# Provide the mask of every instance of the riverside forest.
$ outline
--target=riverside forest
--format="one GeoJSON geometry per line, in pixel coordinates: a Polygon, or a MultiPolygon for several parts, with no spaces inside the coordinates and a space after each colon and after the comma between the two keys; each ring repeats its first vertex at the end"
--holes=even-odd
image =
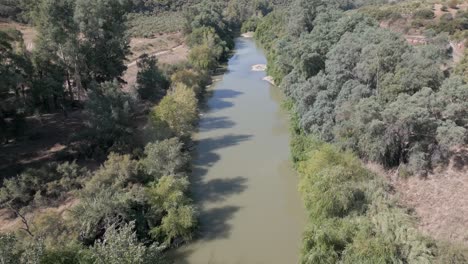
{"type": "Polygon", "coordinates": [[[179,264],[294,264],[350,263],[377,264],[468,264],[468,48],[468,0],[0,0],[0,264],[27,264],[179,264]]]}

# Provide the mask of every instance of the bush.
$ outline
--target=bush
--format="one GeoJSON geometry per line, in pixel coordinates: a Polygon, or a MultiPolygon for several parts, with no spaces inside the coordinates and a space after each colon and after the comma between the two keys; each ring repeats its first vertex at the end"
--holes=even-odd
{"type": "Polygon", "coordinates": [[[434,12],[430,9],[419,9],[415,11],[413,15],[413,18],[418,19],[432,19],[434,16],[434,12]]]}
{"type": "Polygon", "coordinates": [[[141,162],[146,173],[151,176],[152,180],[156,180],[165,175],[176,175],[181,173],[186,170],[190,160],[190,154],[182,151],[183,143],[176,138],[170,139],[153,143],[149,143],[145,148],[145,158],[141,162]]]}
{"type": "Polygon", "coordinates": [[[3,186],[0,190],[0,205],[3,207],[12,207],[18,209],[30,205],[38,204],[42,203],[44,199],[58,199],[63,197],[70,191],[81,188],[81,179],[87,175],[87,171],[81,168],[74,162],[72,163],[66,162],[59,165],[55,163],[48,164],[39,169],[27,169],[17,177],[5,180],[3,186]]]}
{"type": "Polygon", "coordinates": [[[189,183],[186,177],[167,176],[163,176],[157,183],[153,183],[147,190],[149,197],[152,210],[163,215],[161,225],[153,228],[150,232],[153,237],[157,239],[163,239],[167,245],[176,238],[181,238],[185,240],[190,240],[192,235],[191,233],[196,224],[196,212],[190,201],[185,195],[188,190],[189,183]]]}
{"type": "Polygon", "coordinates": [[[131,159],[130,155],[121,155],[114,153],[110,153],[107,160],[104,163],[93,175],[87,182],[84,191],[90,195],[97,192],[102,189],[122,189],[126,187],[129,183],[136,183],[141,181],[141,177],[139,165],[137,161],[131,159]]]}
{"type": "Polygon", "coordinates": [[[253,18],[250,18],[243,23],[241,28],[241,32],[255,32],[256,29],[259,22],[259,19],[255,17],[251,17],[253,18]]]}
{"type": "Polygon", "coordinates": [[[115,264],[119,263],[124,264],[141,264],[150,263],[161,264],[166,263],[162,252],[163,248],[159,247],[155,244],[149,245],[147,248],[143,243],[138,242],[136,234],[134,231],[135,226],[135,222],[129,222],[131,223],[120,226],[113,225],[108,228],[105,233],[104,238],[93,246],[90,251],[95,263],[98,264],[115,264]]]}
{"type": "Polygon", "coordinates": [[[183,84],[194,91],[197,96],[201,96],[203,91],[206,86],[210,82],[210,78],[208,74],[204,71],[196,71],[189,69],[182,69],[184,70],[179,70],[172,74],[171,79],[172,83],[176,85],[179,83],[183,84]]]}

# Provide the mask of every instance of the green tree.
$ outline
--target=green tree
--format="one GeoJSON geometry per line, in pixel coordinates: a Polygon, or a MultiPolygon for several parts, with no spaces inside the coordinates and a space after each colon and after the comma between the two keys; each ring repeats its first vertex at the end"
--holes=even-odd
{"type": "Polygon", "coordinates": [[[154,183],[147,189],[152,210],[160,214],[164,215],[160,226],[155,226],[150,232],[152,236],[158,239],[164,239],[165,244],[169,244],[176,238],[182,238],[185,240],[189,240],[192,236],[192,231],[196,223],[196,212],[190,201],[186,196],[186,193],[188,189],[189,183],[186,177],[168,176],[164,176],[159,179],[157,183],[154,183]]]}
{"type": "Polygon", "coordinates": [[[79,52],[85,57],[85,75],[83,79],[88,86],[92,80],[99,82],[111,81],[121,76],[126,67],[124,62],[126,57],[129,53],[129,39],[126,33],[126,14],[130,9],[131,5],[131,1],[127,0],[102,0],[98,1],[90,0],[77,0],[75,3],[74,22],[78,25],[80,38],[79,52]]]}
{"type": "Polygon", "coordinates": [[[153,100],[157,101],[164,97],[169,84],[165,77],[159,69],[157,65],[157,60],[155,57],[151,57],[144,53],[139,59],[137,63],[138,68],[137,79],[137,91],[141,99],[148,100],[153,100]]]}
{"type": "Polygon", "coordinates": [[[133,130],[131,120],[133,108],[133,101],[131,97],[122,90],[118,82],[114,81],[115,82],[107,82],[103,83],[94,89],[91,93],[89,99],[86,103],[86,110],[89,115],[89,120],[87,124],[89,128],[90,136],[106,149],[114,145],[118,147],[124,146],[126,145],[133,130]]]}
{"type": "Polygon", "coordinates": [[[168,94],[163,98],[159,104],[153,108],[151,115],[151,121],[154,127],[164,129],[165,126],[170,129],[175,136],[180,137],[188,137],[193,131],[196,119],[198,114],[197,109],[197,100],[194,91],[188,88],[183,85],[179,84],[168,94]]]}

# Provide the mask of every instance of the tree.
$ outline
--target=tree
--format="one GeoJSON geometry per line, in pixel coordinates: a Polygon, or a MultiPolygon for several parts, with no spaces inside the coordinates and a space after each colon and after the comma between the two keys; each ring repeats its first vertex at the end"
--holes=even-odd
{"type": "Polygon", "coordinates": [[[114,145],[119,146],[125,146],[133,130],[131,123],[131,119],[133,111],[133,101],[131,97],[122,90],[118,82],[114,81],[115,82],[107,82],[103,83],[97,87],[91,92],[90,97],[86,104],[85,108],[89,115],[89,120],[87,124],[90,133],[89,136],[98,142],[106,149],[114,145]]]}
{"type": "Polygon", "coordinates": [[[155,57],[151,57],[146,54],[142,54],[137,62],[138,69],[137,78],[137,91],[141,99],[146,100],[152,100],[157,101],[163,98],[169,85],[168,82],[157,66],[157,60],[155,57]]]}
{"type": "Polygon", "coordinates": [[[168,127],[176,137],[188,137],[193,131],[195,122],[197,118],[197,100],[194,91],[179,83],[173,90],[163,98],[159,104],[153,108],[151,115],[151,121],[154,127],[164,129],[164,127],[168,127]]]}
{"type": "Polygon", "coordinates": [[[103,0],[99,1],[89,0],[78,0],[75,3],[74,22],[78,25],[80,40],[79,51],[85,58],[85,69],[83,81],[85,81],[86,86],[89,86],[92,80],[99,82],[111,81],[121,76],[126,67],[124,62],[126,57],[129,53],[129,40],[126,34],[126,14],[129,10],[131,6],[131,1],[127,0],[103,0]]]}
{"type": "Polygon", "coordinates": [[[183,84],[194,91],[197,96],[200,96],[202,93],[207,84],[210,82],[210,78],[207,72],[201,71],[203,72],[187,69],[183,69],[185,70],[180,70],[171,75],[171,82],[176,85],[179,83],[183,84]]]}
{"type": "Polygon", "coordinates": [[[191,239],[192,230],[195,226],[196,222],[196,212],[190,201],[185,194],[187,192],[189,183],[186,177],[168,176],[162,176],[157,183],[154,183],[147,189],[152,210],[162,215],[163,215],[161,225],[153,227],[150,232],[153,237],[158,238],[163,238],[166,244],[170,244],[175,238],[182,238],[185,240],[191,239]]]}
{"type": "MultiPolygon", "coordinates": [[[[74,99],[72,83],[71,79],[74,78],[79,88],[81,88],[81,78],[77,77],[81,74],[81,55],[77,53],[79,49],[78,36],[78,27],[73,18],[75,9],[75,1],[67,0],[54,1],[48,0],[41,0],[34,8],[32,14],[33,19],[38,31],[38,38],[36,42],[36,47],[35,52],[39,61],[45,62],[52,64],[58,65],[66,70],[66,74],[62,73],[62,79],[66,79],[68,88],[68,95],[70,100],[74,99]]],[[[63,85],[63,81],[59,84],[63,85]]]]}

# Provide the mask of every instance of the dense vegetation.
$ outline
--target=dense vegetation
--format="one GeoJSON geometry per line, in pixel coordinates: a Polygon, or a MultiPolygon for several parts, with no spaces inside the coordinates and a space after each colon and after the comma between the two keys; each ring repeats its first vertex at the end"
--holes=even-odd
{"type": "Polygon", "coordinates": [[[208,1],[188,6],[183,25],[191,50],[189,62],[160,68],[155,58],[143,54],[137,62],[138,70],[135,95],[123,91],[121,75],[126,68],[125,59],[129,53],[128,13],[142,7],[129,1],[41,0],[29,13],[39,35],[32,53],[25,49],[19,31],[1,31],[1,57],[0,64],[2,101],[12,100],[17,109],[13,112],[1,111],[2,139],[9,140],[18,136],[14,122],[36,112],[46,113],[61,110],[66,114],[73,104],[83,104],[86,129],[76,135],[80,143],[73,147],[73,154],[62,157],[60,161],[44,164],[38,168],[25,168],[18,176],[5,179],[0,190],[0,207],[9,209],[22,220],[22,226],[15,234],[0,234],[0,263],[165,263],[164,251],[191,239],[196,223],[196,209],[188,195],[191,138],[198,116],[198,101],[202,96],[211,72],[217,68],[219,62],[226,59],[233,44],[233,33],[222,11],[225,4],[208,1]],[[135,118],[141,114],[138,108],[148,105],[154,105],[147,113],[147,123],[144,127],[144,133],[138,133],[135,118]],[[64,214],[42,208],[60,205],[70,200],[77,204],[64,214]],[[81,166],[83,159],[105,161],[96,169],[81,166]]]}
{"type": "Polygon", "coordinates": [[[446,249],[444,245],[422,237],[415,228],[409,213],[397,206],[384,179],[364,168],[360,160],[376,162],[388,168],[398,168],[400,176],[430,173],[435,167],[446,165],[453,150],[466,144],[468,137],[466,116],[468,86],[460,69],[443,70],[440,66],[449,60],[448,39],[442,35],[433,35],[428,45],[415,47],[408,44],[400,35],[381,28],[374,19],[354,8],[378,3],[371,1],[314,1],[296,0],[290,8],[277,9],[262,19],[256,26],[256,38],[268,50],[268,72],[291,100],[290,109],[295,113],[292,146],[293,158],[301,178],[300,188],[309,216],[309,226],[305,234],[301,263],[467,263],[466,252],[446,249]]]}

